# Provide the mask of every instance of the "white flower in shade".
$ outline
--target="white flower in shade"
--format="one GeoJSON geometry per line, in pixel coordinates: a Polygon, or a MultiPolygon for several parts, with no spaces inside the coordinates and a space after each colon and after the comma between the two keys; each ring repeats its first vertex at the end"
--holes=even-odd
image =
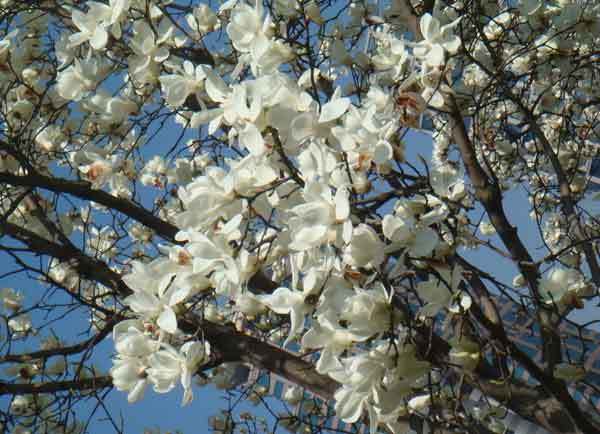
{"type": "Polygon", "coordinates": [[[457,265],[452,271],[449,269],[437,269],[441,278],[431,276],[428,281],[419,283],[417,287],[418,296],[427,303],[419,311],[419,316],[432,317],[436,315],[441,309],[447,309],[453,313],[459,313],[467,310],[470,308],[472,301],[469,295],[459,290],[459,285],[462,280],[462,269],[457,265]]]}
{"type": "Polygon", "coordinates": [[[586,373],[584,366],[578,364],[563,362],[555,365],[553,373],[555,378],[568,381],[579,381],[585,379],[586,373]]]}
{"type": "Polygon", "coordinates": [[[103,91],[97,91],[92,97],[85,101],[84,107],[88,110],[97,114],[96,118],[99,124],[105,125],[112,128],[116,125],[120,125],[127,121],[128,117],[137,113],[138,107],[136,103],[124,97],[112,96],[103,91]]]}
{"type": "Polygon", "coordinates": [[[481,356],[479,345],[473,341],[464,336],[452,342],[452,347],[449,353],[450,362],[462,367],[468,371],[474,371],[479,363],[481,356]]]}
{"type": "Polygon", "coordinates": [[[380,283],[370,290],[357,288],[354,295],[345,299],[340,316],[347,324],[349,330],[359,336],[372,336],[385,331],[390,328],[392,309],[390,302],[390,297],[383,286],[380,283]]]}
{"type": "Polygon", "coordinates": [[[248,292],[244,292],[246,293],[239,294],[235,300],[235,304],[234,309],[245,314],[249,316],[255,316],[266,311],[266,306],[258,299],[256,295],[248,292]]]}
{"type": "Polygon", "coordinates": [[[154,65],[165,61],[169,56],[169,50],[165,44],[173,35],[175,28],[168,20],[163,20],[159,23],[157,32],[155,33],[146,21],[140,20],[133,23],[133,37],[128,41],[130,46],[135,55],[129,58],[129,68],[131,75],[137,77],[146,74],[148,69],[154,69],[154,65]]]}
{"type": "MultiPolygon", "coordinates": [[[[208,4],[199,4],[193,11],[193,13],[186,16],[186,20],[192,31],[196,33],[204,34],[214,30],[218,28],[220,24],[218,17],[208,4]]],[[[198,34],[197,37],[201,36],[198,34]]]]}
{"type": "Polygon", "coordinates": [[[486,221],[482,221],[479,226],[479,229],[482,235],[487,236],[493,236],[496,232],[495,228],[491,223],[486,221]]]}
{"type": "Polygon", "coordinates": [[[35,408],[34,395],[16,395],[12,400],[10,404],[10,411],[13,415],[17,416],[21,416],[26,415],[30,412],[35,408]]]}
{"type": "Polygon", "coordinates": [[[429,407],[431,403],[432,396],[429,394],[425,395],[418,395],[412,398],[408,402],[408,409],[412,412],[424,413],[429,407]]]}
{"type": "MultiPolygon", "coordinates": [[[[391,366],[392,354],[380,345],[369,353],[362,353],[342,360],[343,368],[328,373],[333,379],[341,383],[342,387],[335,392],[334,397],[336,401],[335,410],[338,417],[348,423],[355,423],[363,414],[365,409],[369,411],[369,415],[373,414],[373,408],[369,401],[375,393],[385,374],[387,366],[391,366]]],[[[376,423],[370,427],[373,431],[376,427],[376,423]]],[[[372,416],[371,420],[376,419],[372,416]]]]}
{"type": "Polygon", "coordinates": [[[22,294],[11,288],[4,288],[0,290],[0,301],[4,309],[9,311],[16,312],[20,310],[22,306],[22,303],[24,298],[22,294]]]}
{"type": "Polygon", "coordinates": [[[291,405],[295,405],[302,401],[304,394],[303,389],[299,387],[294,385],[295,386],[288,387],[285,391],[283,395],[283,399],[291,405]]]}
{"type": "Polygon", "coordinates": [[[583,302],[582,297],[588,296],[593,294],[593,287],[586,281],[584,277],[578,270],[562,268],[553,268],[546,277],[541,279],[539,287],[539,291],[544,303],[550,305],[557,306],[560,311],[570,307],[575,307],[579,308],[583,307],[583,302]]]}
{"type": "Polygon", "coordinates": [[[12,317],[8,322],[8,326],[10,330],[15,338],[22,337],[33,331],[33,328],[30,316],[26,313],[25,313],[12,317]]]}
{"type": "Polygon", "coordinates": [[[395,216],[391,214],[387,214],[384,218],[382,223],[384,236],[394,243],[388,249],[399,247],[406,247],[410,255],[416,257],[429,256],[439,242],[437,234],[433,229],[419,225],[412,216],[395,216]]]}

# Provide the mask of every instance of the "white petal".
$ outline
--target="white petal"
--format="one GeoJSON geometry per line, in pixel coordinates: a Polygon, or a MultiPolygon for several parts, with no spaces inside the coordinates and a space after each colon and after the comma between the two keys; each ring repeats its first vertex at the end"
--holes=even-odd
{"type": "Polygon", "coordinates": [[[145,380],[139,380],[134,387],[129,393],[127,398],[129,403],[133,403],[139,400],[143,397],[145,389],[147,382],[147,380],[143,379],[145,380]]]}
{"type": "Polygon", "coordinates": [[[284,347],[297,335],[303,330],[305,321],[305,313],[301,306],[296,305],[295,308],[290,311],[290,333],[284,343],[284,347]]]}
{"type": "Polygon", "coordinates": [[[335,409],[337,416],[345,422],[350,423],[356,423],[361,416],[364,402],[368,396],[362,394],[356,393],[353,389],[344,387],[335,391],[335,396],[336,402],[335,409]]]}
{"type": "Polygon", "coordinates": [[[373,160],[376,164],[380,165],[389,162],[393,155],[393,150],[389,142],[385,141],[380,141],[376,146],[374,151],[373,160]]]}
{"type": "Polygon", "coordinates": [[[105,29],[102,25],[98,25],[95,31],[93,36],[90,40],[90,45],[96,50],[100,50],[105,47],[108,40],[108,35],[105,29]]]}
{"type": "Polygon", "coordinates": [[[239,137],[240,142],[252,155],[259,156],[263,155],[266,149],[263,138],[260,132],[257,127],[253,124],[247,124],[245,128],[240,132],[239,137]]]}
{"type": "Polygon", "coordinates": [[[147,314],[151,314],[158,308],[159,304],[158,299],[153,295],[146,292],[136,292],[136,293],[125,298],[124,303],[130,307],[133,311],[137,313],[147,314]]]}
{"type": "Polygon", "coordinates": [[[173,292],[170,298],[169,303],[170,306],[174,306],[182,302],[190,295],[191,289],[190,287],[182,287],[184,288],[179,288],[173,292]]]}
{"type": "Polygon", "coordinates": [[[209,109],[200,111],[193,114],[190,123],[190,128],[196,128],[200,126],[210,122],[219,117],[223,114],[223,109],[219,108],[209,109]]]}
{"type": "Polygon", "coordinates": [[[322,374],[326,374],[329,372],[341,369],[343,368],[343,366],[336,356],[334,352],[327,348],[325,348],[322,352],[320,357],[316,365],[316,369],[318,373],[322,374]]]}
{"type": "Polygon", "coordinates": [[[332,121],[342,116],[346,112],[349,107],[351,102],[349,98],[337,98],[339,99],[334,99],[327,103],[322,107],[321,112],[319,119],[319,123],[323,123],[332,121]]]}
{"type": "Polygon", "coordinates": [[[301,295],[290,290],[288,288],[280,287],[271,294],[260,297],[261,302],[267,305],[270,309],[279,314],[285,314],[290,312],[290,311],[297,303],[302,302],[301,295]]]}
{"type": "Polygon", "coordinates": [[[336,192],[334,202],[335,200],[335,208],[336,220],[340,222],[345,221],[348,217],[350,213],[350,207],[348,194],[347,190],[343,188],[339,188],[336,192]]]}
{"type": "Polygon", "coordinates": [[[444,50],[442,46],[438,44],[434,44],[431,48],[427,54],[426,62],[430,65],[444,65],[445,59],[444,50]]]}
{"type": "Polygon", "coordinates": [[[206,91],[208,95],[213,101],[218,102],[222,102],[226,100],[230,92],[228,87],[221,77],[216,74],[213,70],[209,68],[205,68],[206,78],[205,83],[206,91]]]}
{"type": "Polygon", "coordinates": [[[312,113],[303,113],[293,119],[290,126],[292,138],[297,141],[301,141],[307,137],[311,136],[315,133],[314,122],[314,117],[312,113]]]}
{"type": "Polygon", "coordinates": [[[166,307],[160,315],[157,321],[158,326],[163,330],[167,331],[169,333],[174,334],[177,330],[177,320],[176,316],[174,312],[170,307],[166,307]]]}
{"type": "Polygon", "coordinates": [[[432,14],[427,13],[422,16],[420,22],[420,28],[423,35],[426,40],[431,41],[435,39],[440,33],[440,26],[439,21],[435,18],[430,15],[432,14]]]}

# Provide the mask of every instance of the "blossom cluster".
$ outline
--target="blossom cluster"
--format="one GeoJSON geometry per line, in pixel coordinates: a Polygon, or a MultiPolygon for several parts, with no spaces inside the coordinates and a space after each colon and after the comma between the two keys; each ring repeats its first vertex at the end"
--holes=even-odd
{"type": "MultiPolygon", "coordinates": [[[[510,284],[516,290],[534,285],[543,308],[562,316],[595,294],[579,247],[600,231],[597,221],[577,214],[562,192],[565,188],[576,202],[586,197],[584,165],[597,151],[594,124],[599,89],[578,86],[595,74],[578,64],[597,60],[600,6],[584,8],[571,1],[524,1],[513,7],[484,1],[482,16],[474,16],[463,2],[436,1],[432,10],[413,17],[401,0],[379,8],[372,2],[355,1],[333,7],[317,1],[281,0],[273,2],[228,0],[215,10],[206,4],[185,7],[167,0],[88,1],[64,5],[50,1],[67,19],[59,25],[39,10],[20,11],[22,23],[0,39],[0,87],[7,96],[2,102],[7,138],[31,137],[31,146],[11,153],[0,146],[0,172],[16,176],[69,176],[130,206],[152,199],[154,215],[177,230],[173,239],[152,232],[141,219],[122,228],[100,204],[68,210],[36,199],[23,188],[11,187],[10,196],[27,196],[5,220],[52,242],[58,239],[47,220],[68,237],[84,237],[83,251],[121,275],[128,292],[115,295],[105,282],[93,285],[76,272],[78,264],[56,259],[48,264],[48,281],[125,318],[111,330],[116,352],[110,372],[114,386],[133,402],[142,398],[147,385],[164,394],[182,384],[184,405],[192,401],[192,377],[218,361],[216,345],[203,337],[201,322],[237,324],[238,330],[300,353],[316,351],[315,371],[337,383],[335,410],[340,419],[353,424],[367,415],[372,432],[382,428],[404,433],[406,415],[426,416],[433,402],[442,407],[453,399],[443,389],[450,368],[465,374],[478,369],[486,343],[452,329],[467,317],[476,297],[465,282],[470,272],[456,259],[459,251],[495,246],[499,218],[482,221],[475,216],[480,184],[467,181],[468,166],[454,157],[457,128],[476,142],[471,164],[481,163],[501,193],[523,182],[552,265],[532,282],[521,273],[510,284]],[[440,323],[451,344],[444,368],[418,348],[414,325],[432,330],[440,323]],[[149,144],[161,121],[182,132],[160,140],[172,141],[159,156],[149,144]],[[432,119],[433,153],[425,156],[414,139],[426,119],[432,119]],[[48,28],[58,29],[50,60],[43,57],[48,28]],[[180,327],[183,319],[199,318],[198,331],[180,327]],[[34,155],[29,167],[18,158],[21,152],[34,155]],[[457,126],[456,113],[470,120],[457,126]]],[[[8,288],[0,293],[3,308],[14,311],[7,325],[17,338],[33,331],[30,317],[19,312],[23,297],[8,288]]],[[[568,363],[556,365],[555,377],[572,381],[583,377],[568,363]]],[[[91,323],[98,331],[107,324],[105,313],[96,313],[91,323]]],[[[11,201],[1,199],[0,210],[11,210],[11,201]]]]}

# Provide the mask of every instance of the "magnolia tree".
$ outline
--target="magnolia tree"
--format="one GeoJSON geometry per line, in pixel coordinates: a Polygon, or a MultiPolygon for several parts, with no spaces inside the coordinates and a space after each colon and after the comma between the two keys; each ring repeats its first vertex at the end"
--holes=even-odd
{"type": "MultiPolygon", "coordinates": [[[[0,1],[0,259],[2,338],[1,422],[5,433],[90,433],[100,414],[111,422],[103,432],[124,430],[110,412],[128,411],[104,404],[108,392],[123,393],[134,407],[150,393],[180,393],[184,411],[194,411],[193,397],[207,393],[206,384],[239,389],[237,403],[252,397],[233,377],[240,363],[297,384],[284,397],[294,403],[309,396],[328,401],[347,433],[361,425],[374,432],[505,432],[509,413],[554,433],[599,433],[598,377],[593,374],[594,323],[600,277],[597,240],[600,229],[586,175],[598,141],[600,6],[596,1],[372,0],[229,0],[221,4],[170,0],[4,0],[0,1]],[[530,320],[530,338],[539,351],[527,351],[502,310],[506,303],[530,320]],[[573,323],[575,309],[586,308],[588,324],[573,323]],[[83,419],[77,408],[91,408],[83,419]],[[577,355],[567,349],[580,344],[577,355]]],[[[224,404],[228,411],[211,423],[219,433],[272,432],[283,426],[302,433],[337,429],[314,421],[318,405],[300,414],[262,419],[224,404]]]]}

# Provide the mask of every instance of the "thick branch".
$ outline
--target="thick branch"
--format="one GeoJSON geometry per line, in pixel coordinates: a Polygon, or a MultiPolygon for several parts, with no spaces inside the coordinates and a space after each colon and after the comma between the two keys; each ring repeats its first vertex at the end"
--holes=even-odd
{"type": "Polygon", "coordinates": [[[92,378],[83,378],[78,380],[62,381],[38,383],[6,383],[0,382],[0,396],[9,394],[14,395],[49,393],[54,393],[64,391],[73,391],[96,390],[113,386],[111,376],[101,376],[92,378]]]}
{"type": "Polygon", "coordinates": [[[180,230],[170,223],[165,221],[154,215],[149,211],[128,199],[116,197],[102,190],[94,189],[90,183],[86,181],[75,181],[46,176],[39,174],[32,174],[21,176],[4,172],[0,172],[0,183],[5,183],[17,186],[40,188],[58,193],[66,193],[77,197],[84,200],[88,200],[118,211],[154,230],[159,235],[173,242],[176,234],[180,230]]]}

